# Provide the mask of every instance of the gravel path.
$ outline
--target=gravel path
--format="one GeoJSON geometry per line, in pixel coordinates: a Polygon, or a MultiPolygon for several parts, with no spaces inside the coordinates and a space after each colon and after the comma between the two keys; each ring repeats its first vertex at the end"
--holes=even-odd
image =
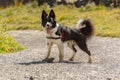
{"type": "Polygon", "coordinates": [[[55,59],[54,63],[42,63],[41,60],[46,56],[47,52],[46,40],[44,32],[29,30],[31,31],[11,31],[10,34],[14,37],[15,37],[18,42],[27,47],[27,49],[23,51],[15,53],[16,54],[3,54],[5,55],[0,54],[0,80],[120,80],[120,38],[112,38],[94,37],[88,41],[88,45],[90,50],[92,53],[93,63],[91,64],[87,63],[88,58],[87,54],[83,52],[80,50],[78,51],[74,62],[69,62],[68,60],[71,56],[72,55],[72,51],[67,47],[66,48],[66,44],[64,45],[65,47],[65,55],[64,60],[66,60],[62,63],[57,63],[58,59],[58,50],[56,45],[53,46],[52,51],[51,57],[54,57],[55,59]]]}

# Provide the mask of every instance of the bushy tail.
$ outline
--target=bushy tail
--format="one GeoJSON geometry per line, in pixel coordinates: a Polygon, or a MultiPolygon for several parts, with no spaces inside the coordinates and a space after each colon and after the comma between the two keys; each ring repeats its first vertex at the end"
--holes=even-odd
{"type": "Polygon", "coordinates": [[[94,33],[94,27],[90,19],[89,18],[87,19],[83,19],[79,20],[77,26],[80,32],[82,33],[87,37],[85,38],[90,38],[94,33]]]}

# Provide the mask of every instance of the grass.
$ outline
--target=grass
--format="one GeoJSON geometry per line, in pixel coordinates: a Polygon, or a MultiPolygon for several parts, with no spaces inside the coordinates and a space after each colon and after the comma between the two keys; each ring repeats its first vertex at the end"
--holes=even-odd
{"type": "Polygon", "coordinates": [[[0,52],[1,54],[6,53],[11,53],[23,50],[24,49],[26,48],[24,47],[19,44],[12,38],[11,37],[7,32],[4,32],[4,30],[0,28],[1,32],[0,33],[0,52]]]}
{"type": "Polygon", "coordinates": [[[20,45],[12,38],[11,37],[10,35],[3,35],[1,36],[0,37],[0,53],[3,53],[1,54],[6,53],[11,53],[23,50],[24,49],[26,48],[20,45]]]}
{"type": "MultiPolygon", "coordinates": [[[[87,5],[86,7],[76,8],[73,6],[58,5],[54,7],[53,8],[56,14],[57,21],[61,24],[75,27],[78,20],[82,18],[89,17],[90,17],[95,27],[95,35],[99,36],[108,37],[120,37],[120,8],[113,9],[104,7],[105,6],[95,6],[87,5]]],[[[26,30],[30,29],[37,30],[42,30],[41,21],[40,19],[43,8],[44,9],[48,12],[50,11],[50,7],[49,9],[46,4],[42,5],[39,8],[35,2],[33,3],[31,3],[24,6],[24,5],[17,6],[13,6],[5,9],[1,9],[0,14],[0,25],[1,29],[3,28],[7,30],[7,31],[12,30],[26,30]]],[[[3,35],[5,36],[0,36],[0,41],[2,41],[2,43],[0,43],[0,45],[2,44],[4,45],[9,44],[11,43],[6,43],[6,41],[13,42],[13,44],[14,44],[16,44],[16,46],[15,45],[11,45],[15,48],[5,46],[6,50],[5,48],[4,50],[0,47],[2,51],[0,51],[0,53],[3,52],[10,52],[11,50],[18,51],[22,49],[19,45],[15,43],[15,41],[11,39],[9,35],[3,35]],[[1,40],[1,39],[5,39],[6,40],[1,40]],[[16,47],[17,45],[17,47],[16,49],[15,47],[16,47]]]]}
{"type": "MultiPolygon", "coordinates": [[[[56,14],[57,20],[60,24],[66,25],[75,26],[78,20],[85,17],[90,17],[93,22],[93,23],[95,26],[96,30],[95,34],[99,36],[117,37],[120,37],[120,23],[119,25],[120,19],[120,10],[119,8],[115,9],[109,9],[103,6],[88,6],[81,8],[76,8],[73,6],[69,6],[59,5],[52,8],[54,9],[56,14]]],[[[47,5],[43,5],[39,7],[36,6],[36,3],[31,3],[33,4],[28,4],[25,6],[20,5],[22,6],[11,7],[4,9],[0,11],[0,22],[1,26],[5,26],[7,29],[8,30],[25,30],[27,29],[42,30],[41,22],[40,18],[42,10],[44,9],[48,12],[51,10],[45,6],[47,5]]]]}

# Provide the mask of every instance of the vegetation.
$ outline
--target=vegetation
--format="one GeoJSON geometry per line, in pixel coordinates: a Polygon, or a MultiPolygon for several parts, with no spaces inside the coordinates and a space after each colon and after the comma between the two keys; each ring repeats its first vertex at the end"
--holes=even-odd
{"type": "Polygon", "coordinates": [[[111,7],[109,6],[116,7],[120,7],[120,0],[0,0],[0,6],[5,7],[12,6],[10,5],[15,5],[16,6],[25,4],[36,1],[38,3],[38,7],[39,6],[44,3],[48,3],[50,7],[51,5],[51,8],[54,4],[58,4],[71,5],[75,5],[75,7],[79,7],[88,5],[90,3],[94,3],[96,5],[101,5],[101,4],[107,7],[111,7]]]}
{"type": "Polygon", "coordinates": [[[24,49],[26,48],[20,45],[12,38],[11,37],[7,32],[4,32],[4,30],[0,28],[0,32],[1,30],[0,35],[0,53],[11,53],[23,50],[24,49]]]}
{"type": "MultiPolygon", "coordinates": [[[[55,9],[57,21],[61,24],[75,27],[77,23],[78,20],[82,18],[89,17],[90,17],[92,21],[95,26],[95,35],[99,36],[110,37],[120,37],[120,10],[119,8],[113,9],[115,8],[107,8],[103,6],[99,5],[99,6],[88,5],[84,7],[77,8],[71,5],[57,5],[53,7],[54,11],[55,9]]],[[[24,49],[24,48],[19,45],[14,40],[10,38],[11,37],[2,30],[4,29],[8,31],[11,30],[22,30],[31,29],[38,30],[42,30],[41,22],[40,18],[42,10],[45,9],[48,13],[50,10],[50,8],[46,7],[48,5],[44,4],[38,7],[36,2],[34,2],[26,5],[14,6],[3,9],[1,9],[0,14],[0,28],[1,26],[0,32],[3,32],[1,33],[0,34],[0,45],[3,45],[1,46],[0,47],[0,53],[7,52],[16,52],[16,51],[24,49]]]]}
{"type": "MultiPolygon", "coordinates": [[[[119,25],[120,19],[120,9],[118,8],[114,9],[110,8],[107,8],[103,6],[95,6],[87,5],[86,7],[76,8],[73,6],[68,6],[60,5],[53,7],[54,11],[55,9],[57,21],[61,24],[72,26],[76,27],[75,26],[76,24],[79,19],[87,17],[90,17],[93,22],[95,26],[96,30],[95,34],[101,36],[118,37],[120,37],[120,23],[119,25]]],[[[8,30],[18,30],[23,29],[21,30],[30,29],[35,29],[42,30],[41,22],[40,18],[42,10],[45,9],[48,13],[50,9],[45,7],[47,6],[45,5],[41,5],[43,6],[38,7],[36,3],[31,3],[33,4],[28,4],[25,6],[23,6],[11,7],[1,10],[0,15],[0,22],[1,26],[3,26],[8,30]]]]}

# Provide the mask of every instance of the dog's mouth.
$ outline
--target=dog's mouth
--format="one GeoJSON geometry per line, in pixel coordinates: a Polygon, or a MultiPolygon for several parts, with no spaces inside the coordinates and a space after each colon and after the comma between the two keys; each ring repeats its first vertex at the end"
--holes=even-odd
{"type": "Polygon", "coordinates": [[[50,28],[46,28],[47,35],[48,34],[50,34],[51,30],[50,28]]]}

